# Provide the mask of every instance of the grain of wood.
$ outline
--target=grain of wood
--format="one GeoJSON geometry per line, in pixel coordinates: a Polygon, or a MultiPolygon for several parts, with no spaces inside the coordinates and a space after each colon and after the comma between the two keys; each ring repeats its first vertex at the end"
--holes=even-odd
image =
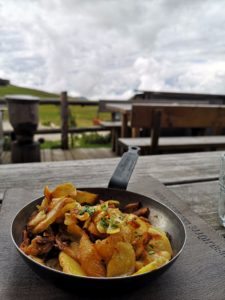
{"type": "Polygon", "coordinates": [[[53,160],[52,155],[51,149],[44,149],[40,151],[44,153],[44,162],[48,162],[53,160]]]}
{"type": "MultiPolygon", "coordinates": [[[[108,158],[104,159],[96,159],[50,162],[22,164],[9,164],[0,166],[0,192],[8,188],[29,186],[32,190],[41,188],[47,183],[57,184],[61,182],[62,178],[69,181],[75,182],[80,186],[86,186],[86,182],[90,181],[92,186],[96,186],[100,184],[107,186],[108,182],[120,159],[118,158],[108,158]]],[[[131,175],[130,182],[137,182],[144,177],[151,175],[165,184],[173,184],[191,181],[206,180],[211,180],[219,177],[219,166],[220,156],[223,152],[218,152],[211,152],[193,153],[181,154],[161,155],[143,156],[139,158],[132,176],[131,175]]]]}
{"type": "Polygon", "coordinates": [[[65,157],[64,152],[62,149],[53,149],[51,150],[52,154],[52,157],[53,161],[65,161],[65,157]]]}
{"type": "MultiPolygon", "coordinates": [[[[211,146],[215,148],[217,147],[224,146],[225,144],[225,136],[207,136],[209,137],[203,136],[199,136],[197,137],[160,137],[158,146],[160,150],[172,149],[176,149],[176,147],[182,148],[194,148],[192,149],[199,147],[199,148],[208,146],[210,147],[211,146]]],[[[119,141],[121,144],[133,146],[148,147],[150,147],[150,137],[146,138],[120,138],[119,141]]]]}
{"type": "MultiPolygon", "coordinates": [[[[41,152],[41,161],[44,162],[62,161],[71,160],[81,160],[86,159],[103,158],[107,158],[116,157],[116,154],[113,152],[108,148],[95,148],[91,149],[91,148],[86,149],[78,148],[76,149],[63,150],[61,149],[42,149],[41,152]]],[[[2,164],[7,164],[11,163],[11,155],[10,151],[4,151],[3,154],[2,160],[2,164]]]]}
{"type": "Polygon", "coordinates": [[[70,150],[64,150],[64,154],[65,160],[73,160],[74,159],[70,150]]]}
{"type": "Polygon", "coordinates": [[[155,111],[161,111],[161,119],[160,123],[162,128],[177,128],[203,128],[207,127],[214,128],[223,128],[225,125],[225,105],[197,104],[169,104],[164,103],[160,104],[142,103],[132,105],[132,117],[131,119],[132,123],[132,127],[146,128],[150,128],[152,123],[152,119],[155,111]]]}
{"type": "Polygon", "coordinates": [[[41,151],[40,155],[41,153],[41,162],[46,161],[45,159],[45,155],[44,151],[41,151]]]}
{"type": "Polygon", "coordinates": [[[9,151],[3,151],[2,156],[2,164],[7,164],[11,163],[11,152],[9,151]]]}
{"type": "Polygon", "coordinates": [[[225,235],[225,228],[219,224],[218,209],[219,190],[219,186],[218,181],[213,181],[211,182],[207,182],[187,184],[171,186],[169,188],[183,201],[187,203],[191,210],[195,212],[221,235],[225,235]]]}

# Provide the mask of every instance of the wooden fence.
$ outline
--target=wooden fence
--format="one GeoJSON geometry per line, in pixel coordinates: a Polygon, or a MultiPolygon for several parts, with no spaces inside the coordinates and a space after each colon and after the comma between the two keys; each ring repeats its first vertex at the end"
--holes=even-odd
{"type": "MultiPolygon", "coordinates": [[[[59,99],[53,99],[49,98],[43,99],[42,98],[38,105],[53,105],[60,106],[61,123],[60,128],[53,128],[39,129],[34,133],[39,134],[61,134],[61,149],[69,149],[69,142],[68,135],[74,133],[96,132],[99,131],[109,131],[110,128],[99,126],[83,127],[79,128],[75,127],[69,127],[69,105],[80,106],[98,106],[99,101],[76,100],[72,100],[67,97],[67,92],[62,92],[59,99]]],[[[11,135],[12,131],[10,130],[4,130],[4,135],[11,135]]],[[[6,105],[5,99],[0,97],[0,104],[6,105]]]]}

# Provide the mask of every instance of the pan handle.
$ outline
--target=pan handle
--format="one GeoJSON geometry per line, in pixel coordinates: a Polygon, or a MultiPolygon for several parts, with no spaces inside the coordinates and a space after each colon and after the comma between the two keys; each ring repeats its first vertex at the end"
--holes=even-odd
{"type": "Polygon", "coordinates": [[[137,161],[139,155],[140,149],[139,147],[129,147],[128,151],[124,153],[111,178],[108,185],[108,188],[115,188],[119,189],[126,190],[128,183],[133,171],[137,161]]]}

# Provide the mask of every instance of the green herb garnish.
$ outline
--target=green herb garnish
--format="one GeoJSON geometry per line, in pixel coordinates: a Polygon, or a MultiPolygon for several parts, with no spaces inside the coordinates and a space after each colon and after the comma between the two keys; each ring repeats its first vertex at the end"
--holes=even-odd
{"type": "Polygon", "coordinates": [[[104,204],[102,205],[101,206],[101,210],[103,211],[107,211],[108,207],[108,205],[104,204]]]}
{"type": "Polygon", "coordinates": [[[117,229],[118,227],[118,225],[114,223],[110,223],[110,227],[113,229],[117,229]]]}
{"type": "Polygon", "coordinates": [[[93,207],[87,206],[85,206],[80,210],[79,215],[83,215],[86,211],[91,217],[94,213],[95,211],[95,208],[93,207]]]}
{"type": "Polygon", "coordinates": [[[102,219],[101,217],[100,224],[103,228],[108,228],[109,224],[108,218],[107,220],[104,216],[102,219]]]}

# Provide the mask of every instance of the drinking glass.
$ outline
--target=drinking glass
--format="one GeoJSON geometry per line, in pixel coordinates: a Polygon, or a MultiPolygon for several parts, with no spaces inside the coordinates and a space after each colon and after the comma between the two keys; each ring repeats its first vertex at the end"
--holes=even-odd
{"type": "Polygon", "coordinates": [[[220,160],[220,166],[219,183],[219,190],[220,188],[219,195],[218,212],[220,220],[221,225],[225,227],[225,153],[221,155],[220,160]]]}

